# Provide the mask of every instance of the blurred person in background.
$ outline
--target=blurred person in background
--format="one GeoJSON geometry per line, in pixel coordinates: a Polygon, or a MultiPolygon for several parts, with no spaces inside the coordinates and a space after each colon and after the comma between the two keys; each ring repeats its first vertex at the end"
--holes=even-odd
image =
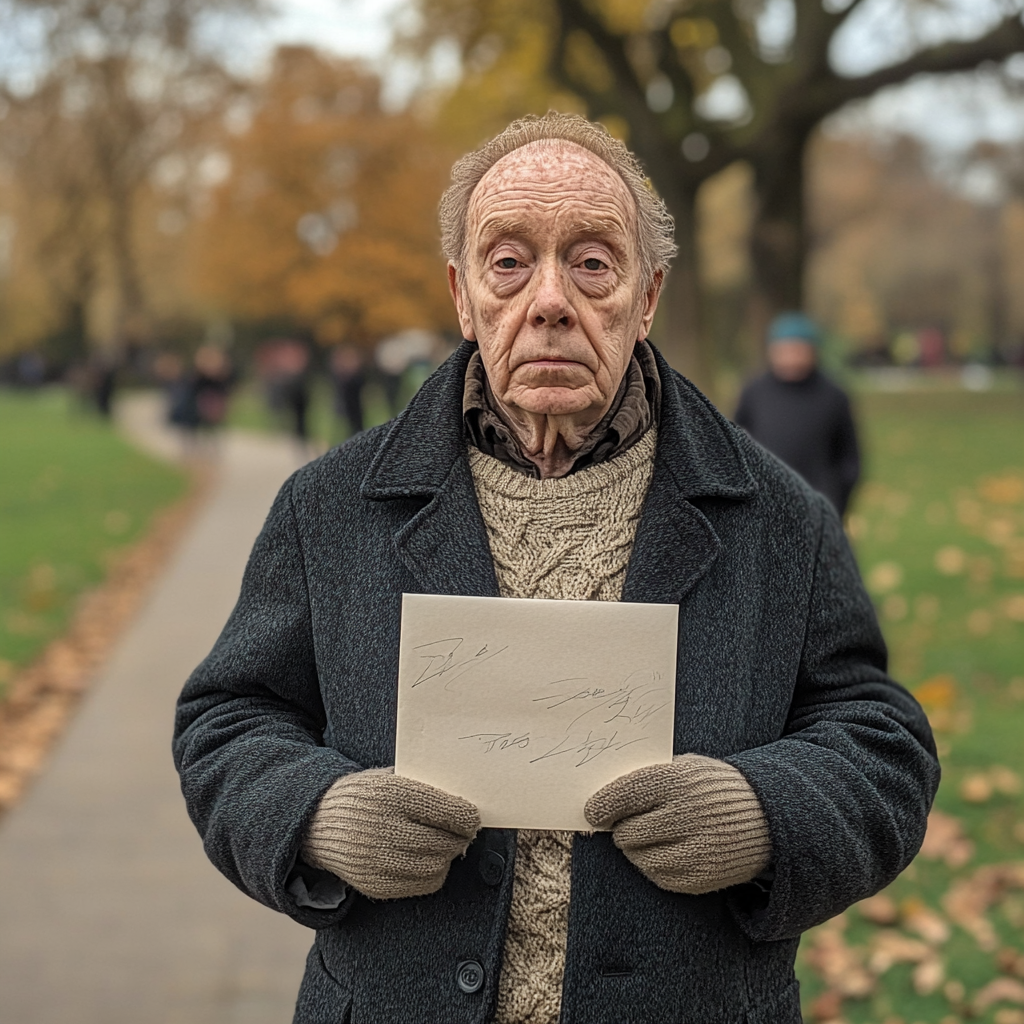
{"type": "Polygon", "coordinates": [[[364,418],[362,393],[366,377],[364,356],[361,350],[351,345],[342,345],[333,349],[330,356],[329,369],[334,392],[334,409],[336,417],[347,425],[350,437],[364,430],[364,418]]]}
{"type": "Polygon", "coordinates": [[[113,353],[96,353],[88,364],[88,379],[91,395],[95,408],[104,419],[111,419],[113,411],[113,403],[117,382],[117,377],[120,367],[118,358],[113,353]]]}
{"type": "Polygon", "coordinates": [[[293,1020],[298,1024],[329,1021],[644,1024],[751,1022],[798,1024],[802,1017],[794,961],[800,934],[888,885],[919,850],[939,776],[934,744],[922,708],[887,675],[885,645],[838,518],[828,502],[726,419],[646,341],[675,245],[672,220],[635,157],[603,128],[574,114],[520,120],[456,164],[441,206],[443,249],[464,342],[393,422],[367,431],[298,472],[282,489],[250,559],[238,604],[214,649],[188,680],[178,705],[174,753],[190,814],[214,863],[243,891],[317,931],[293,1020]],[[514,598],[654,602],[679,606],[674,758],[624,775],[594,793],[582,809],[594,832],[481,828],[479,809],[463,797],[394,773],[396,687],[403,592],[514,598]]]}
{"type": "Polygon", "coordinates": [[[213,346],[203,346],[196,351],[194,358],[194,370],[191,381],[198,428],[214,431],[223,425],[227,416],[229,397],[233,381],[233,368],[229,358],[224,350],[213,346]]]}
{"type": "Polygon", "coordinates": [[[786,313],[775,318],[768,331],[768,371],[745,386],[733,420],[757,441],[802,476],[813,487],[828,498],[840,515],[844,514],[860,473],[860,458],[856,429],[846,393],[821,372],[818,363],[822,337],[816,322],[802,313],[786,313]]]}
{"type": "Polygon", "coordinates": [[[46,382],[47,372],[46,362],[40,353],[33,351],[20,353],[16,360],[15,381],[19,387],[31,389],[36,389],[40,387],[46,382]]]}
{"type": "Polygon", "coordinates": [[[309,374],[311,359],[309,347],[302,341],[296,338],[279,338],[264,344],[258,356],[258,364],[267,387],[267,400],[271,409],[284,417],[293,436],[304,454],[308,445],[308,413],[310,401],[310,385],[309,374]]]}
{"type": "Polygon", "coordinates": [[[176,352],[163,352],[156,357],[153,366],[153,374],[165,393],[166,399],[166,419],[171,426],[186,432],[193,432],[198,426],[199,420],[196,405],[192,374],[187,371],[184,361],[176,352]]]}

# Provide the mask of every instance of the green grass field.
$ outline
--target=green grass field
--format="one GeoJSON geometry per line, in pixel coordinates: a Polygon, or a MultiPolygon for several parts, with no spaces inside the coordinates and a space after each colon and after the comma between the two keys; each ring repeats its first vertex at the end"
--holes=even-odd
{"type": "Polygon", "coordinates": [[[885,894],[808,934],[801,947],[800,971],[808,1020],[885,1024],[952,1024],[966,1020],[1001,1024],[1024,1024],[1024,509],[1024,395],[951,393],[862,395],[859,402],[867,452],[867,476],[848,521],[866,582],[876,601],[890,647],[893,674],[918,694],[935,726],[944,774],[925,851],[885,894]]]}
{"type": "Polygon", "coordinates": [[[16,668],[26,663],[65,627],[78,593],[102,580],[112,555],[141,536],[155,511],[182,497],[188,484],[185,475],[136,451],[108,425],[88,413],[77,410],[65,391],[49,389],[38,393],[0,392],[0,694],[16,668]]]}

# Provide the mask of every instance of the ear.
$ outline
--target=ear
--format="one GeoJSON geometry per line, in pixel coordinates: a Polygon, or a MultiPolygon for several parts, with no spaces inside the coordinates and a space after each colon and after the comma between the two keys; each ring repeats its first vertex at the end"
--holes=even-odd
{"type": "Polygon", "coordinates": [[[654,278],[643,299],[643,308],[638,341],[644,340],[648,335],[658,306],[660,295],[664,281],[664,271],[658,270],[655,274],[654,278]]]}
{"type": "Polygon", "coordinates": [[[468,303],[464,295],[463,290],[456,267],[450,262],[447,267],[449,290],[455,306],[463,338],[470,341],[477,341],[475,330],[468,309],[468,303]]]}

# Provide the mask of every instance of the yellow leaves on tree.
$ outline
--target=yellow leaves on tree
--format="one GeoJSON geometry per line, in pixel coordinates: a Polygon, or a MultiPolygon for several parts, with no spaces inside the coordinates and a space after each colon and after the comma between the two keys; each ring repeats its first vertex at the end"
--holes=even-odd
{"type": "Polygon", "coordinates": [[[430,137],[412,113],[391,114],[381,109],[379,80],[356,63],[330,58],[307,48],[291,47],[279,50],[251,124],[230,146],[231,174],[213,197],[212,208],[199,233],[196,287],[211,305],[236,318],[254,320],[285,316],[314,330],[323,342],[370,341],[389,332],[410,327],[444,328],[454,326],[439,247],[436,208],[447,179],[450,156],[430,137]]]}

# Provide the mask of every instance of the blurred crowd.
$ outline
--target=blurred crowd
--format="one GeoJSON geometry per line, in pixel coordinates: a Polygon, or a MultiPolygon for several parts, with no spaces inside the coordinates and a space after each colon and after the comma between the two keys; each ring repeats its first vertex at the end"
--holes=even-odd
{"type": "Polygon", "coordinates": [[[240,390],[257,391],[270,418],[295,438],[297,444],[311,450],[324,441],[337,442],[362,431],[368,425],[367,390],[374,392],[376,420],[397,415],[429,374],[452,351],[449,342],[436,332],[413,329],[386,336],[372,349],[345,343],[326,349],[297,336],[282,335],[262,340],[246,355],[224,346],[203,344],[190,354],[175,350],[130,349],[117,358],[101,353],[63,368],[49,365],[40,354],[28,351],[0,366],[0,383],[29,390],[58,382],[70,387],[82,407],[90,408],[104,418],[112,417],[115,393],[121,388],[158,386],[165,395],[166,422],[183,435],[187,445],[210,439],[228,422],[232,401],[240,390]],[[326,382],[333,422],[329,438],[312,438],[310,413],[326,382]]]}

